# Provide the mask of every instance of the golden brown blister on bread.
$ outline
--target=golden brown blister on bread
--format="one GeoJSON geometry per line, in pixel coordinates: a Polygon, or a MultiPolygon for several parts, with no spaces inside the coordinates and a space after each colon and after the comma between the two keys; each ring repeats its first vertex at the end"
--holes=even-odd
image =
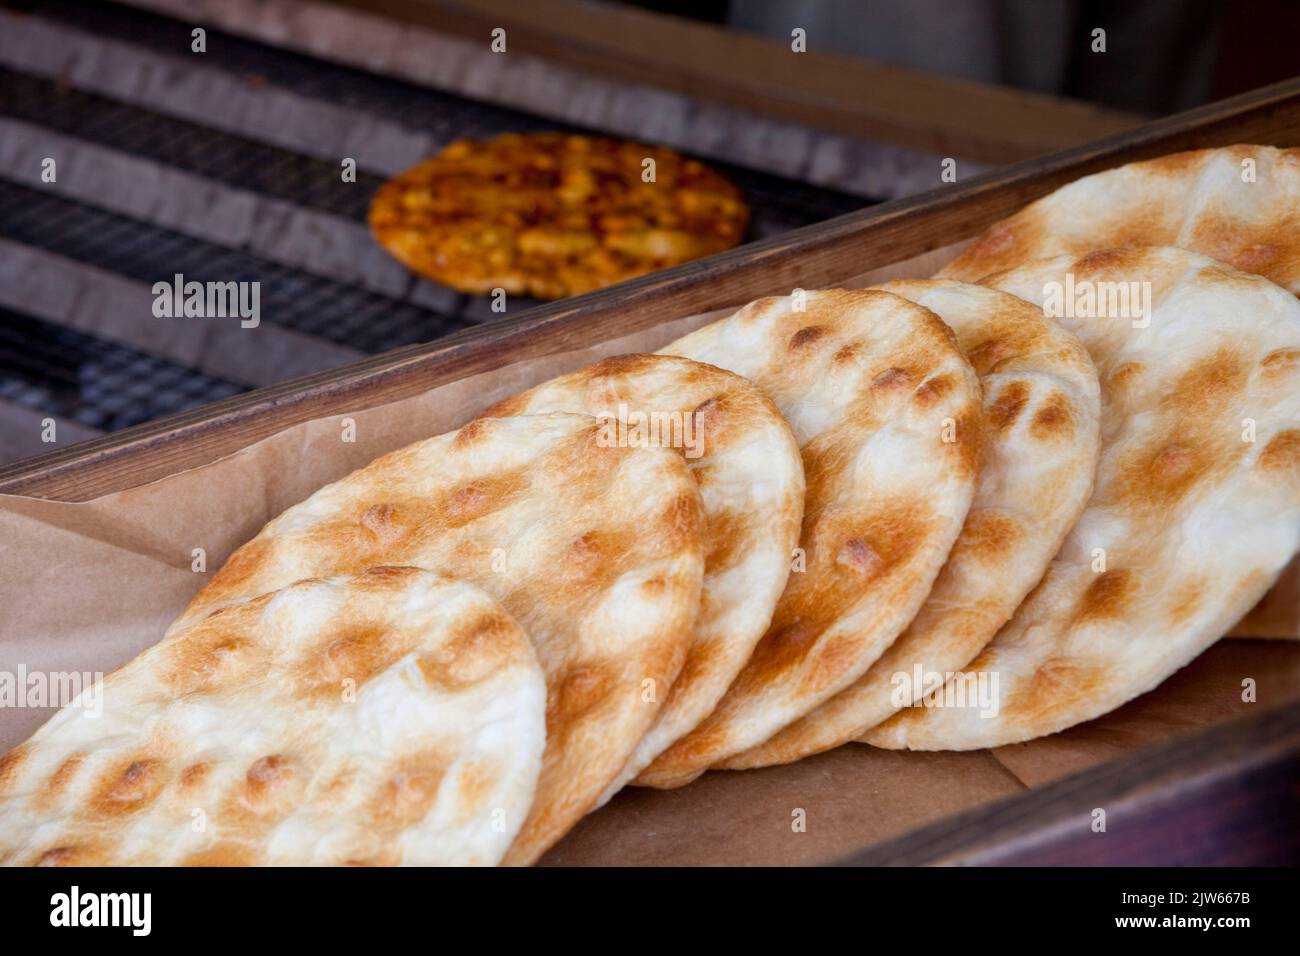
{"type": "Polygon", "coordinates": [[[57,714],[28,741],[5,757],[0,775],[0,862],[12,865],[163,865],[494,864],[503,856],[531,806],[544,748],[545,679],[526,636],[506,610],[477,588],[410,567],[377,567],[353,575],[303,582],[228,606],[176,631],[103,680],[97,717],[94,691],[57,714]]]}
{"type": "Polygon", "coordinates": [[[699,605],[703,570],[703,523],[699,492],[680,452],[668,448],[609,446],[596,420],[584,415],[552,414],[475,420],[454,432],[399,449],[325,488],[273,520],[227,562],[186,611],[180,626],[237,597],[291,580],[384,561],[425,567],[474,582],[496,598],[519,620],[535,647],[548,682],[547,747],[534,807],[504,862],[531,863],[588,811],[618,774],[653,721],[685,659],[699,605]]]}
{"type": "Polygon", "coordinates": [[[752,380],[784,414],[801,446],[807,487],[799,558],[764,638],[717,708],[697,729],[661,755],[636,782],[654,786],[676,786],[688,782],[714,763],[762,742],[854,681],[895,640],[919,608],[963,523],[975,485],[982,426],[979,385],[951,332],[932,312],[884,292],[831,290],[756,301],[730,317],[691,334],[662,350],[727,368],[752,380]]]}
{"type": "Polygon", "coordinates": [[[1121,249],[1045,260],[988,279],[991,285],[1039,304],[1059,294],[1070,275],[1075,283],[1150,283],[1152,311],[1135,317],[1063,316],[1057,320],[1077,334],[1095,361],[1102,389],[1101,450],[1095,487],[1087,507],[1040,584],[966,672],[998,681],[997,714],[985,717],[978,706],[912,708],[867,733],[865,741],[881,746],[916,749],[974,749],[1025,741],[1098,717],[1158,685],[1216,640],[1265,593],[1300,544],[1300,367],[1288,358],[1300,349],[1300,300],[1268,281],[1179,248],[1121,249]]]}
{"type": "Polygon", "coordinates": [[[1010,218],[992,226],[938,275],[972,282],[1032,260],[1066,254],[1077,256],[1099,249],[1160,245],[1181,247],[1265,277],[1300,296],[1300,150],[1245,144],[1172,154],[1084,177],[1033,203],[1010,218]]]}
{"type": "Polygon", "coordinates": [[[1041,309],[1007,293],[946,279],[890,282],[878,287],[934,311],[955,332],[958,342],[981,379],[985,414],[984,452],[974,499],[961,533],[924,606],[901,637],[856,682],[767,741],[720,764],[729,770],[787,763],[846,743],[920,698],[925,688],[915,674],[954,672],[968,664],[993,637],[1041,577],[1088,500],[1097,463],[1100,399],[1096,369],[1079,340],[1043,315],[1041,309]]]}
{"type": "Polygon", "coordinates": [[[385,184],[376,194],[369,213],[370,227],[381,246],[414,271],[461,291],[484,294],[495,289],[547,299],[578,294],[729,248],[742,240],[749,214],[735,186],[707,167],[665,148],[603,138],[557,133],[507,134],[485,141],[461,140],[385,184]],[[654,179],[644,180],[647,160],[654,161],[654,179]]]}
{"type": "Polygon", "coordinates": [[[670,442],[682,452],[700,489],[705,519],[705,572],[701,608],[687,660],[656,721],[620,775],[605,792],[606,799],[709,714],[748,659],[768,624],[788,577],[793,551],[798,543],[803,508],[804,480],[798,445],[776,406],[746,379],[716,367],[666,355],[620,355],[543,384],[494,406],[484,414],[499,417],[564,410],[594,415],[616,427],[643,429],[650,415],[660,423],[658,432],[643,439],[670,442]]]}

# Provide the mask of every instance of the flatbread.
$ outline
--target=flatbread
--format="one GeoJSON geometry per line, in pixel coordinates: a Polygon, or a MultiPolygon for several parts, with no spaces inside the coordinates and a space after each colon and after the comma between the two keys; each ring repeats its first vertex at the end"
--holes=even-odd
{"type": "Polygon", "coordinates": [[[718,173],[669,149],[610,139],[560,133],[504,134],[485,141],[461,140],[385,184],[375,195],[368,218],[378,244],[414,271],[466,293],[487,293],[495,289],[547,299],[574,295],[729,248],[742,240],[750,214],[737,189],[718,173]]]}
{"type": "Polygon", "coordinates": [[[978,381],[951,332],[932,312],[884,292],[831,290],[758,300],[725,319],[692,333],[662,350],[730,369],[751,379],[783,412],[801,446],[807,487],[800,546],[803,552],[753,657],[713,713],[698,728],[659,757],[637,782],[663,787],[685,784],[715,763],[760,743],[855,681],[898,636],[919,609],[963,523],[973,494],[981,442],[982,418],[978,381]]]}
{"type": "Polygon", "coordinates": [[[1154,687],[1214,642],[1267,591],[1300,542],[1300,301],[1274,284],[1190,252],[1167,247],[1119,250],[1042,261],[990,278],[991,285],[1040,304],[1052,301],[1071,275],[1077,295],[1119,290],[1099,283],[1149,282],[1152,307],[1127,318],[1067,315],[1059,320],[1078,335],[1094,359],[1102,386],[1101,452],[1095,487],[1087,508],[1039,586],[967,671],[998,680],[997,713],[983,717],[978,706],[913,708],[865,735],[877,746],[918,749],[974,749],[1025,741],[1100,716],[1154,687]]]}
{"type": "Polygon", "coordinates": [[[768,625],[787,580],[803,514],[804,480],[799,448],[788,425],[772,403],[746,379],[715,367],[667,355],[622,355],[553,380],[493,406],[486,415],[505,416],[561,411],[592,414],[622,431],[623,440],[665,443],[681,450],[700,489],[705,519],[705,572],[700,611],[687,660],[655,722],[620,775],[605,792],[605,800],[711,712],[746,662],[768,625]]]}
{"type": "Polygon", "coordinates": [[[287,510],[233,555],[182,616],[181,625],[245,594],[262,592],[303,577],[335,573],[380,562],[417,565],[479,584],[517,618],[533,643],[548,679],[547,746],[534,806],[504,862],[531,863],[588,811],[620,772],[655,718],[685,659],[699,606],[703,569],[703,520],[699,492],[681,454],[671,448],[610,446],[595,419],[580,415],[555,414],[474,421],[462,429],[394,451],[287,510]]]}
{"type": "Polygon", "coordinates": [[[980,286],[943,279],[889,282],[878,287],[934,311],[953,331],[980,378],[984,401],[985,444],[974,500],[961,533],[924,606],[901,637],[854,684],[762,744],[720,764],[727,769],[743,769],[793,761],[844,744],[922,697],[928,675],[945,675],[966,666],[993,637],[1041,577],[1088,500],[1097,463],[1100,398],[1096,369],[1077,338],[1043,316],[1042,310],[1014,296],[980,286]]]}
{"type": "Polygon", "coordinates": [[[0,862],[12,865],[305,865],[350,864],[493,865],[504,855],[532,802],[544,745],[545,680],[528,640],[515,620],[481,590],[413,567],[377,567],[352,575],[303,582],[229,606],[166,637],[102,681],[102,712],[96,716],[93,690],[56,714],[29,740],[0,761],[0,862]]]}
{"type": "Polygon", "coordinates": [[[1266,146],[1236,145],[1222,148],[1177,153],[1084,177],[1033,203],[1010,218],[992,226],[939,275],[971,282],[1035,259],[1064,254],[1079,256],[1095,250],[1131,246],[1168,245],[1195,251],[1248,272],[1262,275],[1300,296],[1300,149],[1278,149],[1266,146]],[[1243,179],[1249,171],[1254,181],[1243,179]]]}

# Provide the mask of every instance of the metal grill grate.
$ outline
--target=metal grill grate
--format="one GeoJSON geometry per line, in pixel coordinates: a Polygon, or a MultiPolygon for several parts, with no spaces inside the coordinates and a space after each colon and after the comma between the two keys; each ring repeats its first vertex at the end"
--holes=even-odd
{"type": "Polygon", "coordinates": [[[364,221],[370,200],[384,179],[358,170],[356,184],[341,182],[338,165],[176,118],[164,116],[142,108],[0,67],[0,114],[125,153],[146,157],[162,164],[245,190],[354,220],[364,221]]]}
{"type": "Polygon", "coordinates": [[[0,308],[0,400],[103,430],[116,430],[233,395],[243,390],[240,386],[138,351],[8,309],[0,308]]]}
{"type": "MultiPolygon", "coordinates": [[[[200,239],[3,178],[0,173],[0,236],[146,284],[183,272],[188,281],[260,281],[262,320],[368,353],[433,339],[493,317],[483,297],[427,294],[412,278],[411,299],[396,298],[221,244],[200,239]]],[[[380,178],[361,172],[355,184],[342,184],[335,164],[0,66],[0,115],[233,187],[353,221],[362,221],[380,178]]],[[[0,400],[109,431],[238,393],[242,387],[191,368],[17,311],[0,308],[0,400]]],[[[209,30],[209,49],[221,49],[213,65],[250,82],[353,108],[429,134],[439,145],[460,137],[487,137],[506,131],[561,129],[601,133],[342,66],[209,30]]],[[[771,235],[860,208],[866,199],[706,159],[740,188],[753,212],[750,238],[771,235]]],[[[110,3],[33,1],[20,5],[29,14],[167,56],[188,50],[190,25],[155,14],[110,3]]],[[[531,303],[515,298],[512,312],[531,303]]]]}
{"type": "MultiPolygon", "coordinates": [[[[208,29],[208,50],[220,49],[219,65],[225,71],[332,103],[355,108],[429,134],[441,145],[458,138],[482,138],[509,131],[561,130],[606,135],[603,131],[585,128],[436,90],[275,48],[208,29]]],[[[754,237],[764,237],[858,209],[877,201],[708,159],[703,160],[733,181],[743,193],[753,212],[754,237]]],[[[67,0],[57,3],[35,3],[35,14],[171,56],[189,49],[191,26],[159,15],[111,4],[67,0]]]]}
{"type": "Polygon", "coordinates": [[[442,314],[213,243],[207,242],[5,180],[0,178],[0,237],[90,264],[147,284],[170,280],[175,272],[195,281],[260,281],[262,320],[365,351],[377,352],[442,336],[471,324],[467,319],[442,314]]]}

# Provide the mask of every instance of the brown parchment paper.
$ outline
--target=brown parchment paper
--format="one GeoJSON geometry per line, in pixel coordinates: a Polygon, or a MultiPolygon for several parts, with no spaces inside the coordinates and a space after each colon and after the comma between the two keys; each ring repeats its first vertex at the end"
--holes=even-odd
{"type": "MultiPolygon", "coordinates": [[[[206,579],[268,520],[320,487],[392,449],[457,427],[490,404],[530,385],[612,354],[653,350],[730,310],[670,322],[644,332],[484,373],[393,404],[296,425],[216,462],[139,487],[78,504],[0,495],[0,672],[107,672],[156,642],[206,579]],[[196,549],[202,549],[202,570],[195,570],[196,549]]],[[[678,792],[629,789],[580,824],[543,861],[556,864],[802,864],[827,862],[945,816],[1247,711],[1300,698],[1300,642],[1243,640],[1222,642],[1156,691],[1102,719],[1026,745],[968,753],[893,753],[855,744],[791,765],[746,772],[713,772],[678,792]],[[1242,702],[1242,680],[1255,679],[1257,703],[1242,702]]],[[[1295,573],[1267,601],[1260,632],[1297,637],[1295,573]]],[[[27,738],[52,712],[46,707],[0,707],[0,754],[27,738]]],[[[894,277],[929,275],[960,248],[955,246],[844,282],[855,287],[894,277]]]]}

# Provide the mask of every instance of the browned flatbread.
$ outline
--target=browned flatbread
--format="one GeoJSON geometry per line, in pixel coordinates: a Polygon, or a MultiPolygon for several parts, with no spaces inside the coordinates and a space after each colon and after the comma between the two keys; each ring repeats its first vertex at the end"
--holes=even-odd
{"type": "Polygon", "coordinates": [[[516,622],[479,588],[409,567],[375,567],[353,575],[305,582],[235,603],[175,631],[53,716],[30,740],[0,759],[0,863],[12,865],[492,865],[501,859],[530,809],[544,748],[546,683],[529,642],[516,622]]]}
{"type": "Polygon", "coordinates": [[[924,750],[986,748],[1027,741],[1097,717],[1154,688],[1214,642],[1265,593],[1300,544],[1300,300],[1275,284],[1182,249],[1138,247],[1035,261],[985,280],[995,287],[1050,309],[1084,343],[1096,365],[1102,389],[1101,450],[1095,486],[1087,507],[1038,587],[966,671],[970,677],[869,731],[863,739],[878,746],[924,750]],[[1061,298],[1067,285],[1076,291],[1067,308],[1061,298]],[[1127,311],[1118,291],[1131,288],[1127,311]],[[971,695],[981,680],[991,693],[971,695]]]}
{"type": "Polygon", "coordinates": [[[774,607],[788,579],[793,550],[798,543],[804,496],[804,478],[798,446],[791,431],[773,404],[746,379],[715,367],[667,355],[627,355],[613,357],[499,403],[485,413],[499,417],[555,411],[572,411],[594,415],[611,424],[610,438],[634,441],[666,442],[680,448],[700,488],[705,517],[706,563],[701,609],[687,661],[653,727],[641,741],[628,764],[605,793],[606,798],[642,770],[665,749],[700,723],[712,710],[745,663],[770,622],[774,607]]]}
{"type": "Polygon", "coordinates": [[[958,258],[939,273],[942,277],[974,281],[1032,260],[1063,254],[1082,255],[1094,250],[1134,246],[1168,245],[1187,249],[1265,277],[1300,296],[1300,149],[1279,149],[1265,146],[1236,145],[1227,147],[1177,153],[1124,166],[1076,180],[990,228],[958,258]]]}
{"type": "Polygon", "coordinates": [[[974,489],[983,432],[979,384],[952,333],[933,313],[889,292],[830,290],[761,300],[666,347],[663,351],[718,365],[748,377],[781,409],[801,446],[806,479],[805,511],[800,546],[803,552],[755,654],[714,711],[697,729],[663,753],[636,782],[665,787],[684,785],[717,762],[760,743],[855,681],[900,634],[920,607],[963,524],[974,489]]]}
{"type": "Polygon", "coordinates": [[[624,141],[558,133],[509,134],[484,141],[462,140],[385,184],[375,195],[368,219],[378,243],[412,270],[465,293],[487,293],[495,289],[545,299],[575,295],[729,248],[742,240],[749,214],[735,187],[705,166],[669,150],[624,141]],[[653,161],[654,180],[644,181],[649,159],[653,161]]]}
{"type": "Polygon", "coordinates": [[[553,414],[473,421],[462,429],[391,452],[285,511],[233,555],[172,628],[184,627],[233,600],[306,577],[336,574],[381,563],[418,566],[470,581],[498,599],[526,630],[548,679],[547,744],[536,801],[504,862],[531,863],[587,812],[617,776],[656,717],[667,694],[648,692],[671,687],[687,655],[698,610],[703,573],[703,520],[698,489],[679,451],[656,447],[617,447],[602,442],[599,422],[585,415],[553,414]]]}
{"type": "Polygon", "coordinates": [[[914,280],[888,283],[879,287],[932,310],[949,325],[982,380],[986,425],[983,457],[975,497],[961,534],[923,607],[901,637],[854,684],[762,744],[721,764],[729,770],[789,762],[845,743],[923,697],[929,675],[945,675],[966,666],[994,636],[1041,577],[1088,500],[1097,463],[1100,401],[1096,369],[1079,340],[1043,315],[1041,309],[1005,292],[949,280],[914,280]]]}

